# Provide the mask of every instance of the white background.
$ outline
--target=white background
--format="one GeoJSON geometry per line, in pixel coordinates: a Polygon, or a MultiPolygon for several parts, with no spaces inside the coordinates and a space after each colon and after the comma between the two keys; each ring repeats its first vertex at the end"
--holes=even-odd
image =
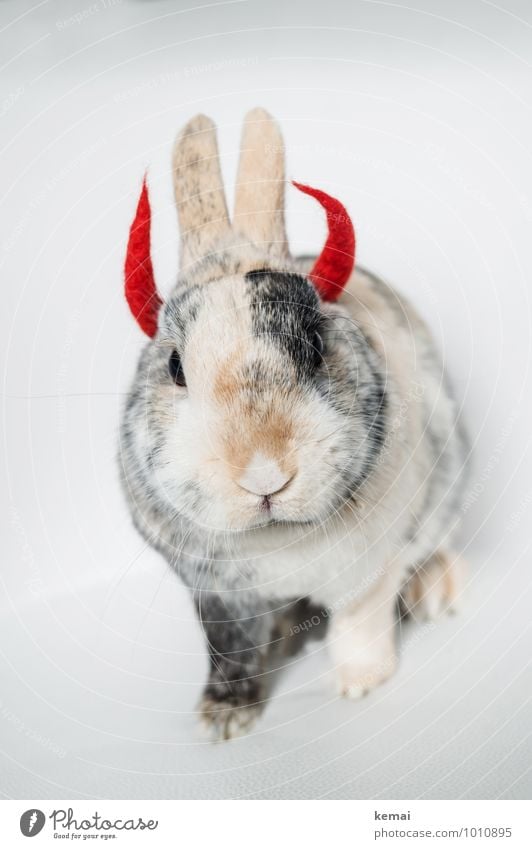
{"type": "MultiPolygon", "coordinates": [[[[530,285],[532,267],[531,78],[532,11],[526,2],[349,0],[192,4],[192,0],[3,1],[0,7],[0,215],[1,352],[3,421],[1,488],[2,543],[0,621],[0,793],[17,797],[284,797],[293,798],[525,797],[530,794],[530,660],[531,484],[530,285]],[[234,180],[241,119],[255,105],[264,105],[279,119],[285,134],[289,176],[336,193],[350,209],[358,234],[358,260],[408,294],[433,328],[475,444],[473,477],[460,540],[473,568],[463,610],[457,618],[405,629],[400,672],[366,701],[345,704],[335,697],[325,653],[319,643],[287,668],[264,718],[251,737],[218,747],[203,743],[195,732],[194,707],[207,669],[202,640],[188,597],[157,554],[147,549],[132,527],[118,485],[115,457],[120,410],[143,339],[123,300],[122,259],[142,177],[147,167],[154,211],[153,255],[159,289],[169,291],[177,269],[177,229],[169,168],[171,144],[178,129],[199,110],[216,119],[227,186],[234,180]]],[[[317,252],[324,238],[323,216],[308,199],[288,190],[288,226],[293,251],[317,252]]]]}

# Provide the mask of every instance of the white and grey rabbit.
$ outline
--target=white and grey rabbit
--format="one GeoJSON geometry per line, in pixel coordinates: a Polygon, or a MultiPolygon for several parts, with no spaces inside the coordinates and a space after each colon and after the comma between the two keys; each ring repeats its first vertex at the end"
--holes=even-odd
{"type": "MultiPolygon", "coordinates": [[[[452,606],[461,587],[463,566],[451,549],[462,494],[467,447],[430,333],[408,302],[370,273],[355,271],[338,299],[321,298],[312,259],[293,259],[288,252],[284,223],[284,149],[278,126],[266,112],[255,108],[245,119],[232,224],[227,213],[214,125],[204,115],[193,118],[178,137],[172,166],[181,236],[180,269],[177,283],[164,303],[154,287],[149,256],[149,205],[144,187],[126,261],[126,293],[133,312],[151,339],[143,350],[124,413],[120,441],[122,476],[134,523],[146,540],[162,554],[191,591],[210,652],[210,670],[201,705],[201,715],[215,738],[228,738],[249,729],[264,703],[264,673],[268,646],[279,637],[290,611],[301,612],[306,602],[326,615],[332,666],[340,694],[358,698],[391,675],[397,664],[396,629],[398,602],[427,616],[452,606]]],[[[346,267],[339,240],[326,247],[334,278],[334,251],[346,267]]]]}

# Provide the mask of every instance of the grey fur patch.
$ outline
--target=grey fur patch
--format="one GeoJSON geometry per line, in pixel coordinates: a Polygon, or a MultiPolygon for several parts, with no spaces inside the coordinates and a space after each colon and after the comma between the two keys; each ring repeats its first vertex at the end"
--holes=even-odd
{"type": "Polygon", "coordinates": [[[311,379],[314,375],[318,361],[319,352],[315,337],[319,332],[322,322],[319,300],[314,289],[306,278],[298,274],[263,270],[255,270],[247,273],[245,277],[249,287],[253,329],[257,336],[265,335],[286,353],[295,367],[299,379],[311,379]]]}

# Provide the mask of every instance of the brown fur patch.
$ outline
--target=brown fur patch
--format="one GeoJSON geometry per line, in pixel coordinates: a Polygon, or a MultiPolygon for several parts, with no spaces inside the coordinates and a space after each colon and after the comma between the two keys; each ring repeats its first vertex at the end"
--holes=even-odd
{"type": "Polygon", "coordinates": [[[239,390],[240,384],[236,376],[237,368],[237,364],[241,361],[245,348],[244,344],[239,344],[235,349],[233,356],[225,361],[221,367],[217,371],[213,386],[213,395],[216,402],[223,405],[228,405],[233,404],[237,397],[239,390]]]}
{"type": "Polygon", "coordinates": [[[282,409],[282,400],[274,397],[273,393],[267,409],[256,397],[256,387],[246,385],[239,376],[235,358],[228,361],[218,370],[213,387],[213,396],[221,408],[224,457],[230,469],[230,474],[233,479],[240,477],[256,452],[260,452],[265,456],[276,461],[283,473],[291,477],[296,471],[294,432],[294,424],[292,418],[287,411],[282,409]]]}

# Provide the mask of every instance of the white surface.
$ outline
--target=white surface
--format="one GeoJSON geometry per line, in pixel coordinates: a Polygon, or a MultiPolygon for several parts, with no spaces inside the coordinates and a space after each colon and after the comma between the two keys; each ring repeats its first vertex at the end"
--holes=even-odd
{"type": "MultiPolygon", "coordinates": [[[[525,797],[530,795],[530,609],[530,420],[531,141],[529,49],[532,21],[527,3],[431,2],[408,7],[378,2],[221,3],[205,10],[168,2],[35,3],[5,0],[0,11],[2,148],[0,257],[4,430],[2,458],[2,593],[0,624],[0,793],[15,797],[525,797]],[[187,596],[156,554],[146,549],[130,524],[117,483],[115,452],[119,410],[143,340],[123,300],[121,269],[126,238],[143,170],[148,165],[154,212],[154,259],[159,287],[166,291],[176,273],[176,228],[168,156],[175,132],[195,111],[207,111],[218,123],[227,183],[234,178],[241,120],[247,107],[263,104],[280,119],[287,140],[288,174],[338,194],[351,210],[357,227],[359,262],[386,276],[413,300],[433,326],[476,444],[472,495],[464,510],[463,540],[474,568],[463,613],[432,628],[408,627],[399,675],[367,700],[354,705],[334,699],[324,650],[315,643],[281,675],[276,695],[253,735],[226,745],[204,745],[195,735],[193,709],[207,669],[202,640],[187,596]]],[[[323,238],[323,217],[293,191],[287,209],[293,250],[314,251],[323,238]]]]}

